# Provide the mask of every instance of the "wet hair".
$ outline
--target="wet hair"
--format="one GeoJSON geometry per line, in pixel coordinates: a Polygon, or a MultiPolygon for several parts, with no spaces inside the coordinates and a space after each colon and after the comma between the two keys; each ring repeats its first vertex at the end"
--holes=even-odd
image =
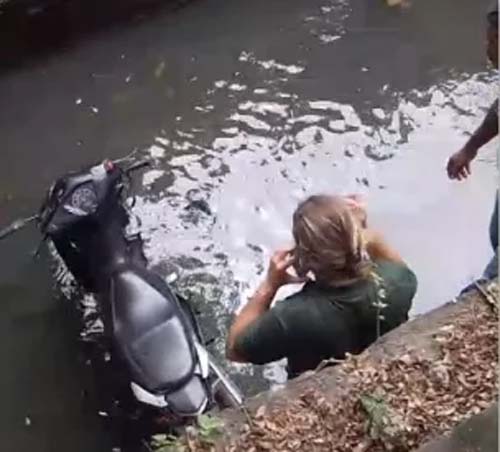
{"type": "Polygon", "coordinates": [[[488,22],[489,26],[494,27],[492,28],[498,29],[498,4],[497,0],[495,0],[492,4],[488,10],[487,17],[488,22]]]}
{"type": "Polygon", "coordinates": [[[355,280],[367,277],[371,270],[371,263],[366,250],[366,246],[360,222],[354,215],[351,207],[344,198],[338,196],[314,195],[300,203],[293,216],[293,234],[295,242],[295,269],[298,275],[303,277],[312,275],[317,282],[327,285],[344,285],[355,280]]]}

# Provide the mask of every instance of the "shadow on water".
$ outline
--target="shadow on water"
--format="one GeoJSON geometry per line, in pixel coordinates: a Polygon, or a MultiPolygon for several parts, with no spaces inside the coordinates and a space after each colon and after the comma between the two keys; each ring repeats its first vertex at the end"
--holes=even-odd
{"type": "MultiPolygon", "coordinates": [[[[109,451],[111,446],[94,411],[96,404],[88,399],[86,388],[92,387],[92,376],[79,361],[74,319],[68,304],[60,303],[54,295],[46,256],[42,256],[39,262],[34,262],[29,256],[29,246],[16,247],[15,254],[7,242],[2,244],[2,257],[6,256],[5,251],[12,252],[10,260],[16,273],[6,280],[9,270],[3,271],[0,280],[1,306],[1,359],[3,364],[0,376],[0,390],[3,407],[0,411],[0,449],[7,452],[36,450],[47,452],[60,450],[85,451],[109,451]]],[[[32,234],[22,233],[19,238],[26,245],[34,239],[32,234]]]]}
{"type": "Polygon", "coordinates": [[[136,25],[151,18],[156,14],[168,12],[173,13],[194,0],[86,0],[8,0],[0,3],[0,70],[4,71],[37,64],[45,58],[67,52],[89,37],[94,39],[102,32],[136,25]]]}

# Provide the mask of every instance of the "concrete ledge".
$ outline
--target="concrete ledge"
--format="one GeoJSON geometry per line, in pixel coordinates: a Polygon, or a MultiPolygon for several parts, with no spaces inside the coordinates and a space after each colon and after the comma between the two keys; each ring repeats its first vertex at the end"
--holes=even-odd
{"type": "MultiPolygon", "coordinates": [[[[457,302],[450,302],[426,314],[412,320],[382,337],[357,358],[363,365],[377,369],[382,362],[409,354],[415,354],[430,361],[437,360],[441,353],[439,342],[435,338],[439,331],[452,327],[460,319],[469,319],[473,316],[483,314],[491,315],[492,308],[479,291],[474,290],[458,298],[457,302]]],[[[261,393],[246,402],[247,412],[229,410],[216,414],[225,424],[224,433],[217,443],[217,450],[236,450],[227,448],[234,440],[240,437],[242,431],[248,430],[248,418],[253,417],[258,409],[264,405],[267,413],[284,408],[293,400],[298,400],[305,392],[313,390],[320,394],[330,404],[334,406],[339,404],[350,388],[349,376],[343,370],[343,365],[325,368],[319,372],[308,372],[297,379],[289,382],[283,389],[261,393]]],[[[447,440],[440,441],[427,445],[432,449],[422,449],[422,452],[454,451],[485,451],[496,450],[497,438],[496,417],[492,416],[493,407],[484,417],[476,416],[480,420],[471,419],[471,423],[464,427],[447,440]],[[468,429],[483,431],[483,425],[491,432],[487,435],[478,434],[484,441],[481,449],[458,449],[458,435],[468,429]],[[447,449],[439,449],[439,447],[450,447],[447,449]]],[[[461,440],[465,447],[469,447],[467,440],[461,440]]]]}
{"type": "Polygon", "coordinates": [[[498,452],[498,403],[495,403],[488,409],[479,414],[472,417],[455,428],[450,435],[431,442],[419,449],[418,452],[498,452]]]}

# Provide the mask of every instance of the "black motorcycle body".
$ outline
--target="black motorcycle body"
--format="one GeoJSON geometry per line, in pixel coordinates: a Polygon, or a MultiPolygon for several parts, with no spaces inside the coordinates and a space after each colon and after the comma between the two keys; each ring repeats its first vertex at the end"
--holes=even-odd
{"type": "Polygon", "coordinates": [[[39,228],[44,237],[52,241],[59,255],[77,282],[84,290],[95,294],[103,320],[105,335],[111,345],[111,353],[123,363],[132,393],[139,403],[182,418],[193,418],[216,406],[241,406],[242,396],[236,387],[216,364],[207,351],[194,313],[187,302],[177,297],[164,279],[149,269],[144,254],[140,235],[127,236],[126,231],[130,215],[125,207],[125,194],[129,185],[131,172],[145,165],[139,163],[125,170],[110,160],[89,169],[61,177],[51,188],[38,216],[39,228]]]}

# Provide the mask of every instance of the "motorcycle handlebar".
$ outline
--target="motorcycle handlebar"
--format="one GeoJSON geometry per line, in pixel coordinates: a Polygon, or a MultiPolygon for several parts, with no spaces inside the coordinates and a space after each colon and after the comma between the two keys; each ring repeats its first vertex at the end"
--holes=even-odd
{"type": "Polygon", "coordinates": [[[27,218],[17,220],[12,223],[8,226],[0,230],[0,240],[1,240],[24,228],[25,227],[35,221],[40,217],[38,215],[34,215],[27,218]]]}
{"type": "Polygon", "coordinates": [[[129,174],[140,169],[151,166],[151,162],[147,160],[143,160],[133,164],[127,168],[125,169],[125,173],[129,174]]]}
{"type": "MultiPolygon", "coordinates": [[[[1,240],[9,236],[30,224],[39,219],[39,215],[34,215],[29,217],[21,219],[16,220],[6,227],[0,230],[0,240],[1,240]]],[[[148,160],[142,160],[131,165],[127,168],[123,170],[127,175],[133,172],[141,169],[147,167],[151,166],[151,162],[148,160]]]]}

